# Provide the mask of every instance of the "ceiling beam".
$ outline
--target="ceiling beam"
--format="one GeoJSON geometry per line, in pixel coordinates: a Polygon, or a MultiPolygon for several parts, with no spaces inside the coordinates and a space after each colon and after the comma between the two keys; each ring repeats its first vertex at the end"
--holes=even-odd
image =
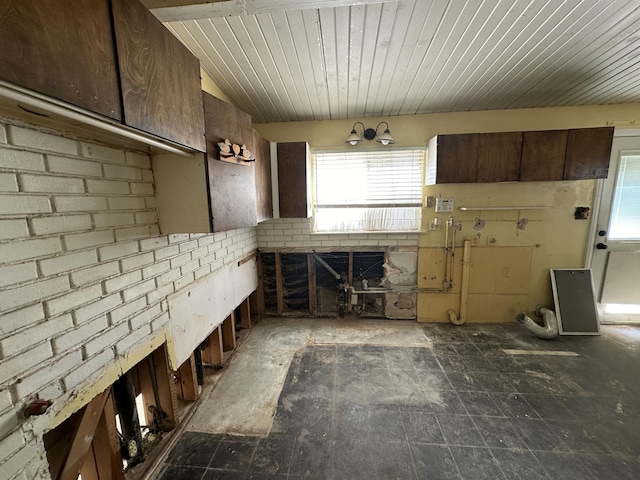
{"type": "Polygon", "coordinates": [[[397,4],[398,0],[217,0],[206,2],[198,0],[141,0],[161,22],[183,21],[210,18],[234,16],[297,10],[314,9],[371,4],[376,4],[392,2],[397,4]]]}

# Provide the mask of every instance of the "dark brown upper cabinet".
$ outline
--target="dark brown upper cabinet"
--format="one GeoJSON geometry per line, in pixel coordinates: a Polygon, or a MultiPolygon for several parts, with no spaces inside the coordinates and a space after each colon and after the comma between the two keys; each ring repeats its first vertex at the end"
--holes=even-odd
{"type": "Polygon", "coordinates": [[[475,183],[477,176],[478,157],[480,142],[480,136],[475,134],[461,134],[459,135],[441,135],[437,137],[437,160],[436,183],[475,183]]]}
{"type": "Polygon", "coordinates": [[[0,4],[0,80],[8,82],[119,121],[122,117],[116,58],[111,23],[110,1],[105,0],[4,0],[0,4]]]}
{"type": "Polygon", "coordinates": [[[280,218],[307,218],[311,217],[310,180],[310,155],[308,143],[303,142],[277,143],[278,181],[278,193],[280,218]]]}
{"type": "Polygon", "coordinates": [[[210,201],[211,221],[214,232],[225,231],[257,225],[255,163],[243,165],[221,161],[217,143],[228,138],[232,143],[246,145],[249,150],[254,151],[252,123],[250,115],[227,103],[211,95],[203,93],[204,101],[206,139],[206,159],[210,201]]]}
{"type": "Polygon", "coordinates": [[[555,130],[553,131],[534,131],[524,132],[523,137],[523,141],[522,156],[520,166],[520,181],[549,181],[562,180],[567,142],[568,130],[555,130]]]}
{"type": "Polygon", "coordinates": [[[593,128],[569,130],[568,134],[566,155],[564,165],[564,170],[563,179],[568,180],[576,180],[606,178],[608,173],[614,130],[613,126],[605,128],[593,128]]]}
{"type": "Polygon", "coordinates": [[[273,218],[272,183],[271,176],[271,157],[270,142],[263,138],[257,131],[253,130],[253,147],[256,160],[255,165],[256,198],[257,222],[259,223],[273,218]]]}
{"type": "Polygon", "coordinates": [[[518,180],[522,138],[522,132],[509,132],[505,133],[441,135],[437,137],[437,162],[436,183],[465,183],[488,182],[505,182],[518,180]]]}
{"type": "Polygon", "coordinates": [[[609,127],[567,130],[493,133],[487,134],[463,134],[441,135],[433,138],[429,143],[427,171],[427,184],[440,183],[463,183],[531,181],[576,180],[602,178],[607,176],[614,129],[609,127]]]}
{"type": "Polygon", "coordinates": [[[477,164],[477,174],[476,181],[479,183],[494,182],[509,182],[518,181],[519,177],[520,161],[522,146],[522,132],[506,132],[504,133],[491,133],[479,135],[479,146],[477,164]]]}
{"type": "MultiPolygon", "coordinates": [[[[123,102],[125,124],[199,151],[205,151],[203,107],[199,62],[138,0],[112,0],[113,14],[123,102]]],[[[93,8],[87,8],[91,13],[93,8]]]]}

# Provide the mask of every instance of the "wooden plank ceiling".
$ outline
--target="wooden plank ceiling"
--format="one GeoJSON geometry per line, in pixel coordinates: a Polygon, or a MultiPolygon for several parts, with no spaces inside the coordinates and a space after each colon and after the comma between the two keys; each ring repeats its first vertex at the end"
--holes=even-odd
{"type": "Polygon", "coordinates": [[[316,0],[238,0],[193,4],[196,0],[144,0],[149,8],[200,60],[205,70],[237,106],[251,114],[254,123],[376,117],[440,112],[640,102],[640,2],[636,0],[316,0]]]}

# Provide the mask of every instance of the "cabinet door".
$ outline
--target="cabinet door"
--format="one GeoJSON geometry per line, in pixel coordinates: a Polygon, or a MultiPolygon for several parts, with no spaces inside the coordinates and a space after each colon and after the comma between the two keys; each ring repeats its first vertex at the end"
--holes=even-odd
{"type": "Polygon", "coordinates": [[[122,112],[109,5],[109,0],[3,0],[0,5],[0,80],[8,82],[69,103],[116,120],[121,120],[122,112]]]}
{"type": "Polygon", "coordinates": [[[476,181],[480,183],[485,182],[509,182],[518,181],[519,177],[520,160],[522,148],[522,132],[506,132],[498,133],[480,134],[476,181]]]}
{"type": "Polygon", "coordinates": [[[207,166],[213,231],[217,232],[254,226],[257,224],[256,198],[256,189],[254,169],[254,163],[243,165],[221,161],[217,143],[226,138],[232,143],[240,145],[244,143],[250,151],[254,151],[253,138],[250,115],[225,102],[205,93],[204,98],[207,150],[207,166]]]}
{"type": "Polygon", "coordinates": [[[553,131],[538,131],[524,132],[523,139],[522,156],[520,166],[520,181],[549,181],[562,180],[567,142],[568,130],[555,130],[553,131]]]}
{"type": "Polygon", "coordinates": [[[138,0],[112,0],[114,22],[124,108],[124,122],[130,126],[200,151],[205,151],[203,107],[199,62],[138,0]]]}
{"type": "Polygon", "coordinates": [[[273,217],[272,186],[271,175],[271,158],[270,143],[260,135],[257,131],[253,130],[253,147],[256,159],[255,164],[256,197],[257,199],[257,219],[258,223],[274,218],[273,217]]]}
{"type": "Polygon", "coordinates": [[[289,143],[278,143],[277,148],[278,170],[278,181],[280,218],[309,218],[311,210],[308,185],[309,181],[309,173],[307,169],[308,161],[308,145],[304,142],[291,142],[289,143]]]}
{"type": "Polygon", "coordinates": [[[563,179],[567,180],[576,180],[602,178],[607,178],[614,130],[613,126],[600,128],[579,129],[569,130],[568,137],[563,179]]]}
{"type": "Polygon", "coordinates": [[[436,183],[475,183],[477,176],[477,165],[480,135],[475,134],[464,134],[460,135],[441,135],[437,137],[437,162],[436,183]]]}

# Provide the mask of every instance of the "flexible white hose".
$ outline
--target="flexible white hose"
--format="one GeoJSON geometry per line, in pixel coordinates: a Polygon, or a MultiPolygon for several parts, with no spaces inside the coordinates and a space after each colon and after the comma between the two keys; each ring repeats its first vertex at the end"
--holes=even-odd
{"type": "Polygon", "coordinates": [[[558,322],[554,311],[546,308],[539,308],[536,312],[537,314],[541,314],[543,318],[544,326],[539,325],[529,317],[523,313],[518,314],[515,320],[526,328],[537,337],[544,339],[552,339],[557,337],[559,333],[558,322]]]}

